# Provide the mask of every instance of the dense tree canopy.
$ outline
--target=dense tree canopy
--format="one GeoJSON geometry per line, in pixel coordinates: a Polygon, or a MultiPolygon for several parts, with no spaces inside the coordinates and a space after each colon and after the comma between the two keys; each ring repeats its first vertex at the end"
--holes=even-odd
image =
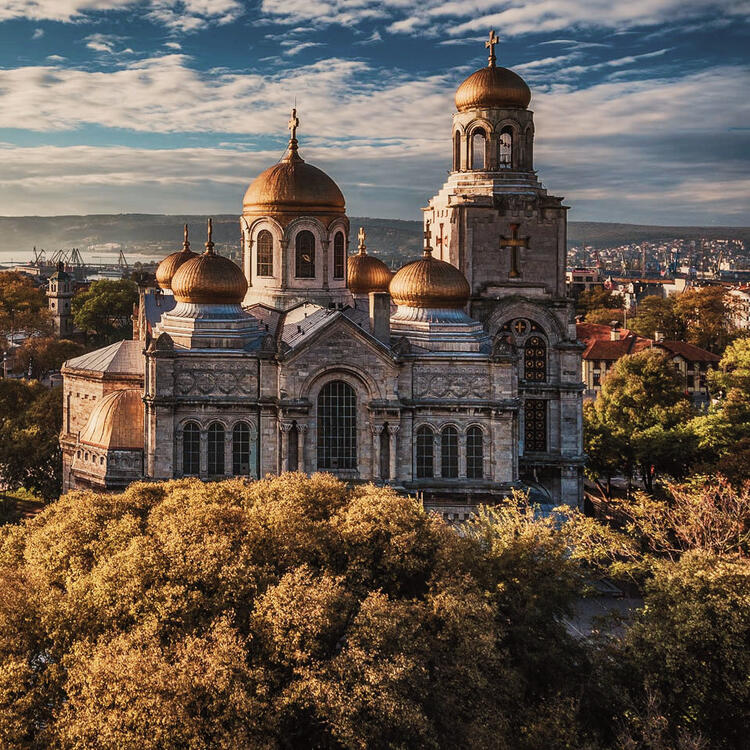
{"type": "Polygon", "coordinates": [[[10,379],[0,379],[0,481],[7,488],[13,489],[23,487],[51,501],[59,495],[61,484],[61,455],[58,441],[62,423],[62,388],[49,389],[34,381],[10,379]]]}
{"type": "Polygon", "coordinates": [[[684,340],[686,332],[685,321],[676,313],[675,306],[678,298],[675,294],[664,298],[652,295],[644,298],[637,306],[637,314],[628,321],[628,328],[640,336],[653,339],[658,331],[662,333],[667,340],[684,340]]]}
{"type": "MultiPolygon", "coordinates": [[[[197,480],[134,484],[121,496],[75,492],[54,503],[35,520],[0,531],[0,744],[20,748],[445,748],[613,748],[631,723],[622,718],[646,712],[645,688],[660,697],[663,744],[631,746],[668,750],[682,733],[711,739],[715,748],[733,748],[744,718],[743,661],[721,675],[733,650],[747,638],[747,566],[729,550],[725,561],[710,559],[655,558],[648,598],[666,609],[652,638],[648,606],[627,638],[594,642],[571,638],[564,620],[592,574],[629,566],[644,569],[638,542],[570,512],[543,519],[516,499],[484,511],[460,535],[411,499],[372,485],[351,489],[327,475],[288,474],[276,479],[205,484],[197,480]],[[671,662],[692,647],[707,647],[721,639],[721,652],[692,672],[698,651],[684,665],[671,662]],[[706,713],[710,689],[723,688],[716,720],[706,713]],[[670,691],[673,683],[683,687],[691,712],[687,717],[670,691]],[[697,619],[685,634],[681,612],[692,609],[697,619]],[[715,583],[727,601],[705,597],[715,583]],[[710,622],[717,617],[723,633],[712,635],[710,622]],[[715,570],[702,581],[700,569],[715,570]]],[[[737,501],[750,508],[749,491],[737,501]]]]}
{"type": "Polygon", "coordinates": [[[86,350],[84,346],[74,341],[52,337],[29,337],[14,353],[13,369],[35,379],[39,379],[50,372],[59,370],[63,362],[70,358],[83,354],[86,350]]]}
{"type": "Polygon", "coordinates": [[[708,286],[700,288],[689,289],[677,296],[674,307],[676,315],[684,324],[687,341],[715,353],[722,353],[735,332],[732,309],[731,298],[724,287],[716,286],[708,286]]]}
{"type": "Polygon", "coordinates": [[[18,272],[4,271],[0,273],[0,335],[7,335],[14,331],[24,331],[30,334],[35,333],[49,333],[52,329],[52,324],[44,289],[40,288],[29,276],[18,272]]]}
{"type": "Polygon", "coordinates": [[[88,289],[75,295],[72,300],[72,309],[75,325],[88,334],[96,341],[104,344],[128,337],[132,334],[132,322],[133,306],[137,301],[138,295],[136,283],[128,279],[115,280],[103,279],[92,283],[88,289]]]}

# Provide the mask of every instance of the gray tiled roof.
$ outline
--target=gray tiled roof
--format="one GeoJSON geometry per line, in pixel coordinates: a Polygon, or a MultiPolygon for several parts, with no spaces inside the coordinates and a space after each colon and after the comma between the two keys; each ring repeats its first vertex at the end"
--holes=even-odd
{"type": "Polygon", "coordinates": [[[69,360],[63,366],[68,369],[101,372],[112,374],[125,374],[142,375],[144,370],[144,358],[142,352],[142,341],[124,340],[108,346],[69,360]]]}

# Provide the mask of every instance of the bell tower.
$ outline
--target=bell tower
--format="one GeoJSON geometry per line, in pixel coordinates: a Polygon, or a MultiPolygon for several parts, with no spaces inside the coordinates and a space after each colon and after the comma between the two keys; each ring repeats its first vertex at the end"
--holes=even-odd
{"type": "Polygon", "coordinates": [[[582,495],[582,421],[581,346],[577,343],[572,301],[566,297],[565,277],[566,261],[567,208],[560,197],[549,195],[534,171],[534,116],[529,107],[532,95],[528,85],[515,72],[497,65],[495,31],[491,31],[485,46],[489,52],[487,65],[464,80],[456,91],[451,138],[452,168],[446,183],[423,210],[425,226],[431,228],[437,257],[460,268],[470,285],[468,313],[481,322],[496,346],[510,346],[518,356],[519,410],[519,467],[521,479],[531,488],[548,495],[552,501],[578,505],[582,495]]]}
{"type": "Polygon", "coordinates": [[[69,338],[74,332],[71,304],[71,300],[73,296],[71,276],[64,270],[63,262],[58,262],[57,269],[49,278],[47,294],[49,309],[52,315],[55,335],[59,338],[69,338]]]}

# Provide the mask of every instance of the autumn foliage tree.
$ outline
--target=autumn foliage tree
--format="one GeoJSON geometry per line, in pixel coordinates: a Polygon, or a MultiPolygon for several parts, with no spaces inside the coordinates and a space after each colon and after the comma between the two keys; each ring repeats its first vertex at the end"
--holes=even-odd
{"type": "Polygon", "coordinates": [[[7,335],[15,331],[23,331],[29,334],[36,333],[46,334],[52,331],[52,321],[49,313],[44,289],[40,288],[30,277],[19,272],[3,271],[0,275],[0,335],[7,335]]]}

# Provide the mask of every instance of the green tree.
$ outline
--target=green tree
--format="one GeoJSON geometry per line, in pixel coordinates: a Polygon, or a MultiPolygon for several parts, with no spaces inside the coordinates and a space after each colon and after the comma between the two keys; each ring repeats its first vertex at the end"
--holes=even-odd
{"type": "Polygon", "coordinates": [[[621,295],[605,288],[602,285],[583,292],[579,296],[576,305],[576,309],[579,314],[585,315],[591,311],[601,309],[620,310],[623,306],[623,300],[621,295]]]}
{"type": "Polygon", "coordinates": [[[602,420],[593,401],[586,401],[583,406],[584,440],[584,449],[587,456],[586,473],[587,477],[596,484],[605,498],[610,498],[612,493],[612,479],[622,471],[623,465],[622,460],[626,447],[623,443],[623,435],[614,431],[612,426],[602,420]]]}
{"type": "MultiPolygon", "coordinates": [[[[646,491],[652,491],[654,478],[663,473],[679,478],[689,465],[691,454],[695,451],[693,434],[685,427],[693,414],[689,399],[683,391],[679,376],[663,354],[653,349],[620,358],[605,379],[585,424],[585,442],[592,446],[605,434],[607,445],[614,445],[620,453],[619,470],[630,479],[639,468],[646,491]]],[[[613,448],[607,447],[606,455],[611,456],[613,448]]],[[[612,471],[611,462],[607,458],[608,472],[612,471]]],[[[601,462],[600,454],[595,452],[595,460],[601,462]]]]}
{"type": "Polygon", "coordinates": [[[673,295],[665,298],[652,295],[646,297],[638,304],[637,313],[628,323],[628,328],[637,334],[647,338],[654,338],[656,332],[662,332],[667,340],[684,340],[686,331],[683,319],[676,313],[675,308],[677,297],[673,295]]]}
{"type": "Polygon", "coordinates": [[[3,271],[0,275],[0,335],[6,336],[14,331],[24,331],[30,334],[35,333],[48,334],[52,329],[52,320],[48,308],[45,292],[28,276],[19,272],[3,271]]]}
{"type": "Polygon", "coordinates": [[[62,423],[62,387],[48,389],[35,381],[0,379],[0,481],[11,490],[22,486],[50,501],[59,495],[61,484],[61,455],[58,441],[62,423]]]}
{"type": "Polygon", "coordinates": [[[675,299],[675,313],[683,322],[686,332],[687,341],[707,350],[720,354],[730,341],[735,332],[732,313],[731,299],[724,288],[719,286],[709,286],[700,288],[686,290],[675,299]]]}
{"type": "Polygon", "coordinates": [[[83,354],[86,350],[84,346],[73,341],[51,337],[29,337],[14,353],[14,369],[35,379],[39,379],[50,372],[59,370],[63,362],[70,358],[83,354]]]}
{"type": "Polygon", "coordinates": [[[75,325],[92,336],[94,340],[100,343],[108,343],[132,335],[132,321],[133,307],[138,298],[137,286],[133,281],[125,279],[118,280],[105,279],[93,282],[87,290],[75,294],[72,300],[72,309],[75,325]]]}
{"type": "Polygon", "coordinates": [[[590,323],[604,325],[609,325],[616,322],[622,325],[624,321],[624,311],[620,309],[603,308],[593,308],[586,313],[584,318],[585,322],[590,323]]]}

